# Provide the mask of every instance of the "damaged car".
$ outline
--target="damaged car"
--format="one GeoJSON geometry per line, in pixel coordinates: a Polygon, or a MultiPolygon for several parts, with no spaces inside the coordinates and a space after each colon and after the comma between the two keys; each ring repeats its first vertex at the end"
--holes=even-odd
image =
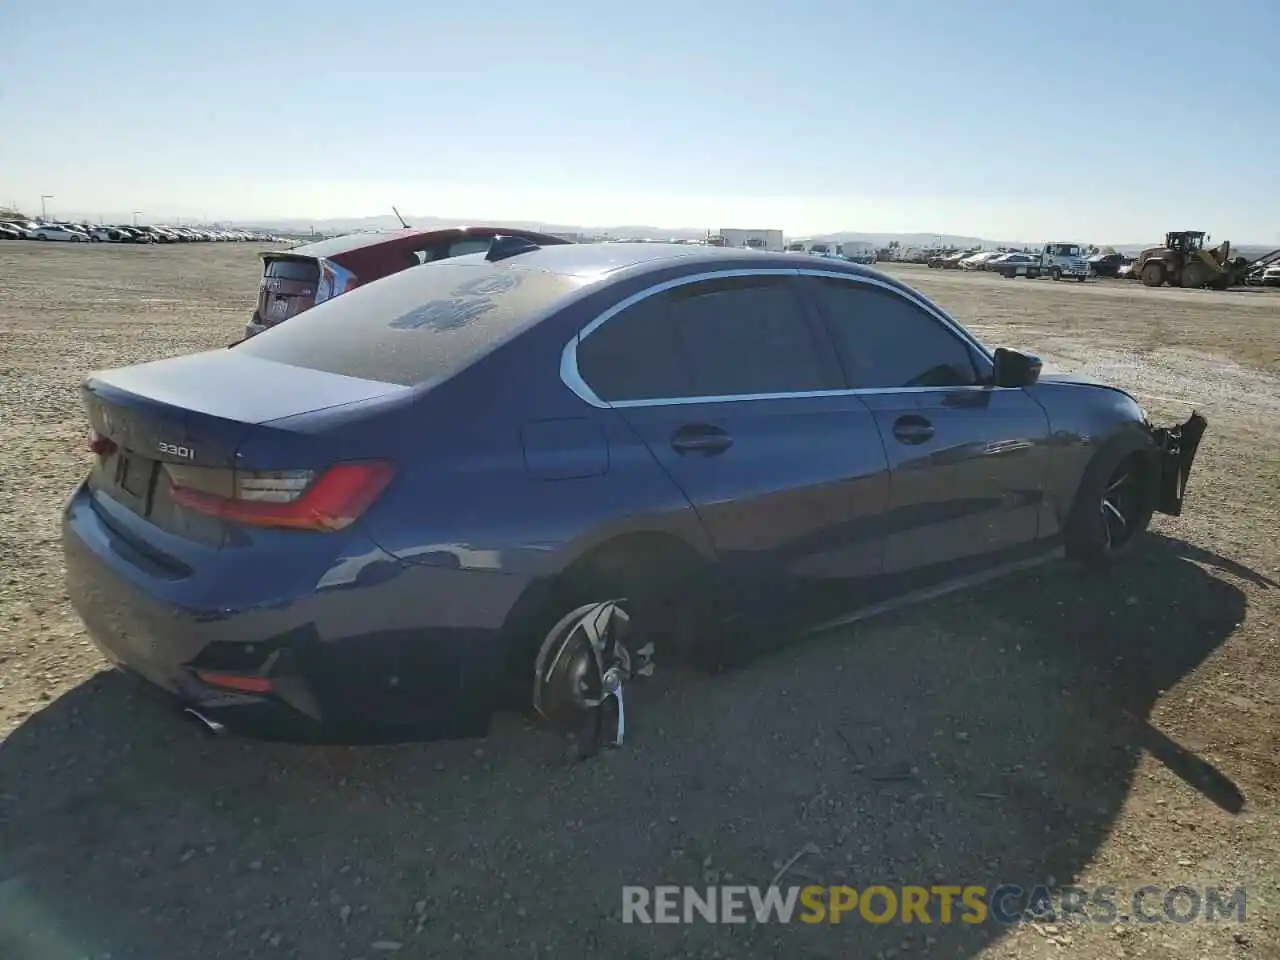
{"type": "Polygon", "coordinates": [[[245,329],[245,337],[253,336],[346,291],[410,267],[487,250],[494,236],[513,236],[546,246],[570,242],[552,235],[515,228],[495,227],[461,227],[433,230],[407,228],[389,233],[357,233],[300,245],[287,250],[262,253],[263,271],[255,310],[245,329]]]}
{"type": "Polygon", "coordinates": [[[282,324],[230,347],[91,374],[83,384],[93,465],[67,501],[61,527],[70,599],[109,661],[211,729],[326,742],[483,736],[496,709],[516,705],[599,746],[624,741],[630,687],[676,660],[720,666],[799,630],[843,624],[872,608],[1063,552],[1081,564],[1106,566],[1130,554],[1156,512],[1178,516],[1206,421],[1196,413],[1179,426],[1157,427],[1123,389],[1044,373],[1033,354],[984,345],[942,309],[902,282],[861,265],[755,251],[657,243],[543,244],[506,237],[480,252],[393,275],[313,307],[305,324],[282,324]]]}

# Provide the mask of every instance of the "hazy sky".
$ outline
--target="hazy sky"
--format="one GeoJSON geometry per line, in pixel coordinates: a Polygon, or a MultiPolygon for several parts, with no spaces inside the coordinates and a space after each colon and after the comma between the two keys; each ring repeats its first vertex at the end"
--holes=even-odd
{"type": "Polygon", "coordinates": [[[638,3],[510,0],[373,2],[0,0],[0,201],[39,211],[40,193],[51,194],[50,216],[143,213],[143,219],[361,216],[399,209],[422,215],[681,227],[780,227],[792,234],[839,230],[951,232],[1001,238],[1141,242],[1173,229],[1206,229],[1219,239],[1280,244],[1280,0],[1250,0],[1221,5],[1165,0],[1157,4],[1092,0],[1059,3],[825,0],[646,0],[638,3]]]}

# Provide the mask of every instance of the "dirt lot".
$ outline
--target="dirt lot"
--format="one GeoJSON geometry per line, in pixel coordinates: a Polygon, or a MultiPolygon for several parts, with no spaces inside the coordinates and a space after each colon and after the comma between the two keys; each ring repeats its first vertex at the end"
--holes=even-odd
{"type": "Polygon", "coordinates": [[[63,594],[57,524],[59,505],[85,468],[84,427],[75,388],[84,372],[223,344],[237,337],[256,291],[256,250],[240,244],[148,248],[0,243],[0,957],[16,960],[187,957],[782,957],[1274,957],[1280,955],[1280,676],[1277,519],[1280,483],[1280,297],[1260,292],[1153,291],[1116,281],[1082,286],[896,268],[991,342],[1037,349],[1051,365],[1090,372],[1140,392],[1153,414],[1182,419],[1191,400],[1211,418],[1183,520],[1160,519],[1143,555],[1106,579],[1055,564],[819,639],[717,678],[670,677],[624,750],[585,764],[569,763],[561,740],[508,717],[488,741],[351,750],[206,738],[104,672],[63,594]],[[1145,885],[1248,888],[1244,923],[1043,923],[919,925],[622,925],[622,885],[763,883],[810,843],[784,883],[1112,885],[1123,892],[1145,885]]]}

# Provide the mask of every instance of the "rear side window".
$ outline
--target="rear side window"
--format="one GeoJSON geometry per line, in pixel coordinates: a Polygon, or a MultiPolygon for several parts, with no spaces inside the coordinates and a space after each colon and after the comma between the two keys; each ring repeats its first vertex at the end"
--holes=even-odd
{"type": "Polygon", "coordinates": [[[266,360],[352,377],[409,386],[455,374],[550,309],[581,285],[577,278],[501,265],[441,263],[428,270],[407,270],[373,282],[325,302],[237,345],[235,349],[266,360]]]}
{"type": "Polygon", "coordinates": [[[926,311],[900,294],[867,285],[832,279],[813,279],[806,281],[826,319],[851,388],[945,387],[971,385],[979,382],[970,346],[926,311]]]}
{"type": "Polygon", "coordinates": [[[687,285],[645,299],[615,316],[581,340],[577,352],[579,373],[596,395],[607,402],[784,393],[827,389],[837,385],[827,382],[819,353],[799,303],[784,277],[745,277],[706,281],[687,285]]]}
{"type": "Polygon", "coordinates": [[[319,276],[319,267],[315,261],[309,261],[282,259],[265,261],[264,277],[269,278],[305,282],[315,282],[319,276]]]}
{"type": "Polygon", "coordinates": [[[695,394],[694,380],[676,333],[672,315],[666,296],[656,295],[643,300],[613,317],[581,340],[577,352],[578,371],[581,377],[601,399],[611,402],[687,397],[695,394]]]}
{"type": "Polygon", "coordinates": [[[828,388],[819,351],[789,280],[783,277],[745,277],[708,281],[677,288],[667,295],[677,335],[695,381],[696,396],[732,396],[810,391],[828,388]]]}

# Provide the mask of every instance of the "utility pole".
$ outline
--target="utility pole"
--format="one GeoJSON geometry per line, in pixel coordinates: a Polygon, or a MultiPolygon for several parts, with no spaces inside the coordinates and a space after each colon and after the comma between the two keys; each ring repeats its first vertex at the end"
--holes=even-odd
{"type": "Polygon", "coordinates": [[[55,195],[41,195],[40,199],[41,201],[41,218],[42,222],[47,222],[46,200],[54,198],[55,195]]]}
{"type": "Polygon", "coordinates": [[[138,225],[138,215],[143,211],[139,210],[132,210],[133,221],[133,225],[136,226],[138,225]]]}

